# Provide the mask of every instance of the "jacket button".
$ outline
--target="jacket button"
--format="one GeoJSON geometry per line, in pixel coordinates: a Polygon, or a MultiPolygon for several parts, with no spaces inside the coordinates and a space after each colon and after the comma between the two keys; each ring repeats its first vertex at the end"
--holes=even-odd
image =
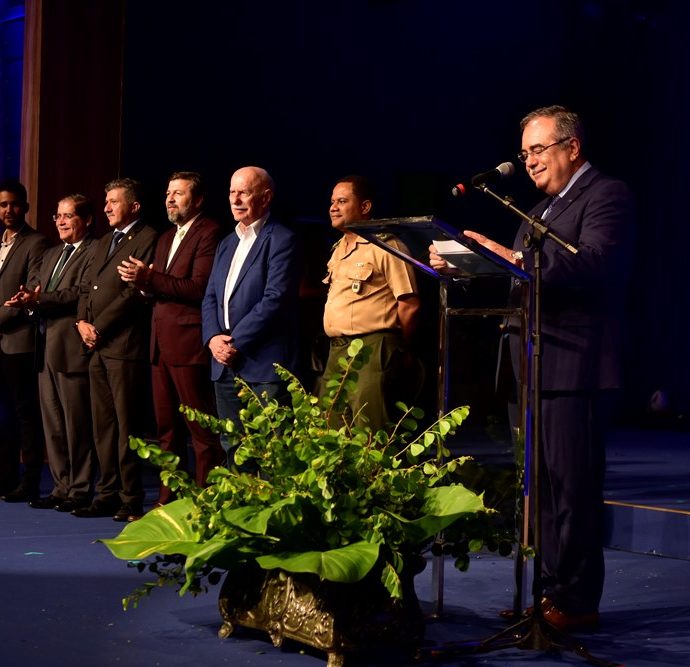
{"type": "Polygon", "coordinates": [[[93,289],[96,290],[98,289],[98,285],[93,285],[93,289]]]}

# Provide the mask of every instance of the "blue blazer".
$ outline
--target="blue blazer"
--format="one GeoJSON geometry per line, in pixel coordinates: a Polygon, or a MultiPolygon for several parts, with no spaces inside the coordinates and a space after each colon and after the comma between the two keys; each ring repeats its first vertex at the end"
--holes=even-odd
{"type": "MultiPolygon", "coordinates": [[[[220,242],[216,252],[210,277],[202,304],[202,334],[204,345],[216,334],[231,334],[234,345],[240,352],[239,358],[232,366],[233,371],[250,383],[278,381],[273,364],[278,363],[294,372],[297,365],[297,314],[299,279],[299,272],[296,234],[270,216],[254,243],[242,267],[229,301],[230,330],[226,329],[224,322],[223,303],[226,279],[239,241],[237,234],[233,232],[220,242]]],[[[219,380],[227,369],[212,358],[211,378],[215,381],[219,380]]]]}
{"type": "MultiPolygon", "coordinates": [[[[575,391],[617,388],[621,379],[621,337],[628,280],[631,268],[635,233],[635,207],[632,193],[623,182],[606,176],[591,166],[551,211],[545,222],[555,233],[578,249],[576,256],[549,239],[545,240],[542,257],[543,296],[542,304],[542,389],[549,391],[575,391]]],[[[520,351],[518,336],[511,336],[511,355],[516,376],[520,351]]],[[[523,222],[516,236],[514,249],[523,250],[522,239],[528,231],[528,223],[523,222]]],[[[534,268],[533,252],[524,252],[524,269],[532,275],[534,268]]],[[[549,201],[544,200],[531,211],[530,215],[541,216],[549,201]]]]}

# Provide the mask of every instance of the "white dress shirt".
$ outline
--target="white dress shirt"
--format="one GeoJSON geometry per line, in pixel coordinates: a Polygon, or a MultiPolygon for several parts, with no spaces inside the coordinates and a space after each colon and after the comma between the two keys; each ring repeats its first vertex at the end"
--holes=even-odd
{"type": "Polygon", "coordinates": [[[224,306],[224,322],[226,330],[230,330],[229,311],[228,304],[241,269],[253,245],[268,217],[268,214],[246,227],[242,223],[238,223],[235,228],[235,232],[238,236],[240,240],[232,259],[225,285],[224,298],[223,302],[224,306]]]}

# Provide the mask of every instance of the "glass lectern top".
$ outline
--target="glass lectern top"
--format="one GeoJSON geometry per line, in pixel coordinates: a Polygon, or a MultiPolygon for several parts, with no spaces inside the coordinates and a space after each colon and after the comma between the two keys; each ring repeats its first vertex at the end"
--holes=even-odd
{"type": "Polygon", "coordinates": [[[447,223],[432,216],[377,219],[353,222],[346,225],[347,229],[354,232],[413,265],[419,270],[438,279],[462,277],[512,275],[528,281],[529,275],[507,260],[485,248],[447,223]],[[452,268],[446,273],[441,274],[429,266],[429,255],[428,248],[432,243],[436,246],[440,254],[452,268]],[[386,243],[391,239],[399,240],[406,247],[400,248],[386,243]]]}

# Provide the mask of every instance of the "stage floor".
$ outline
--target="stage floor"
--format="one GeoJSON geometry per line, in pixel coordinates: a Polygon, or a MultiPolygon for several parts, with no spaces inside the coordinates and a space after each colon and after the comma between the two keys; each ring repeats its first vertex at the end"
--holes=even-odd
{"type": "MultiPolygon", "coordinates": [[[[123,613],[120,599],[147,579],[112,556],[95,538],[116,536],[121,527],[110,519],[80,519],[60,513],[0,502],[0,664],[4,667],[71,667],[75,665],[146,667],[161,666],[207,667],[218,665],[305,667],[325,666],[324,656],[290,644],[278,650],[265,637],[243,631],[223,642],[216,637],[220,623],[215,590],[204,596],[179,598],[172,589],[156,590],[135,609],[123,613]]],[[[607,576],[601,608],[602,624],[598,632],[575,636],[594,656],[631,667],[684,666],[690,664],[690,560],[606,549],[607,576]]],[[[513,605],[513,561],[488,552],[474,555],[468,573],[457,572],[448,560],[445,565],[444,614],[427,625],[427,648],[441,647],[444,651],[460,642],[483,640],[506,627],[496,612],[513,605]]],[[[688,489],[687,434],[620,431],[611,442],[607,494],[617,502],[660,503],[666,497],[669,510],[678,508],[676,491],[688,489]]],[[[567,651],[560,656],[532,650],[513,649],[461,657],[447,651],[440,661],[414,660],[395,654],[357,659],[357,665],[540,665],[547,667],[586,663],[581,658],[567,651]]],[[[430,565],[415,581],[425,612],[435,611],[430,565]]],[[[649,515],[657,519],[668,511],[649,515]]]]}

